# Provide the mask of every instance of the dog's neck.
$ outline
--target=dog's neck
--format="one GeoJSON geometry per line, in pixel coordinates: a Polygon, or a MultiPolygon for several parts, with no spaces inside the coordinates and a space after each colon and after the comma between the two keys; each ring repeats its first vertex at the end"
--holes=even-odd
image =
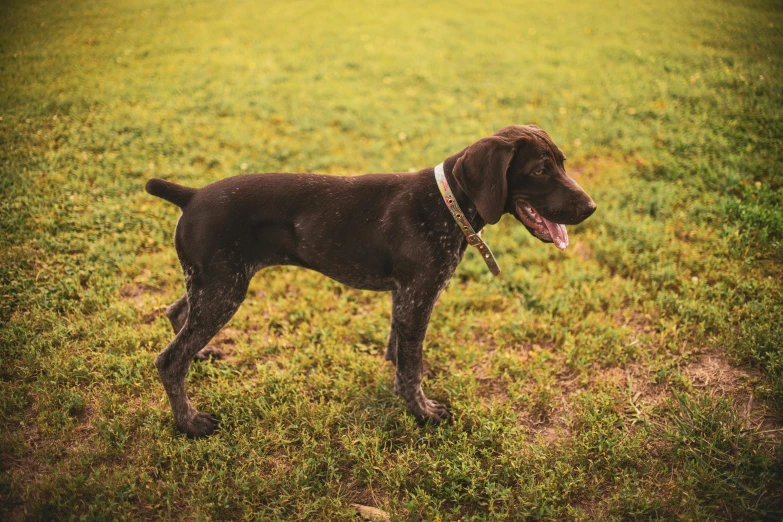
{"type": "Polygon", "coordinates": [[[434,169],[435,180],[444,203],[452,216],[457,227],[464,236],[468,244],[476,248],[490,271],[496,276],[500,274],[500,269],[489,247],[483,240],[481,236],[481,230],[485,223],[481,218],[475,206],[464,193],[462,199],[466,208],[471,209],[471,214],[461,206],[456,194],[451,187],[452,183],[455,189],[461,192],[452,175],[450,183],[446,174],[444,162],[434,169]],[[478,230],[473,227],[470,217],[477,221],[478,230]]]}
{"type": "Polygon", "coordinates": [[[443,166],[444,174],[450,188],[454,195],[459,206],[463,211],[473,228],[477,233],[482,231],[486,223],[481,217],[474,203],[461,188],[453,175],[453,170],[457,161],[464,151],[444,159],[443,166]]]}

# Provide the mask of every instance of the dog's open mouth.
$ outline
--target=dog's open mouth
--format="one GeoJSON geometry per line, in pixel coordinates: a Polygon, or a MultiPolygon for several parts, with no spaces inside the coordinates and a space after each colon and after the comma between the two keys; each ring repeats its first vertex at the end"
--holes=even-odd
{"type": "Polygon", "coordinates": [[[553,222],[548,220],[539,214],[532,206],[521,200],[516,200],[516,211],[517,215],[522,222],[535,236],[544,241],[553,242],[558,249],[563,250],[568,246],[568,235],[565,225],[553,222]]]}

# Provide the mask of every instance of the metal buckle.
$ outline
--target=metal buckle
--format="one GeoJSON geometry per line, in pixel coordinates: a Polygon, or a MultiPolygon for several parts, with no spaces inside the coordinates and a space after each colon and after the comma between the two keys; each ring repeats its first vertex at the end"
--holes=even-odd
{"type": "Polygon", "coordinates": [[[477,246],[483,243],[483,241],[480,235],[481,234],[468,234],[470,235],[466,235],[466,238],[470,246],[477,246]]]}

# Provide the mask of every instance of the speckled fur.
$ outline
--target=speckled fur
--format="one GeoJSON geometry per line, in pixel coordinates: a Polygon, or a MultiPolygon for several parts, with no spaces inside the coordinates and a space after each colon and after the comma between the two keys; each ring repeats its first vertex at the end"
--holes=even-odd
{"type": "MultiPolygon", "coordinates": [[[[192,407],[185,390],[185,378],[193,357],[205,357],[205,345],[228,322],[244,300],[251,277],[265,266],[286,264],[311,268],[354,288],[392,292],[392,316],[386,358],[396,365],[395,389],[417,421],[438,423],[450,417],[447,406],[427,398],[422,391],[422,347],[433,308],[462,258],[468,244],[445,205],[434,180],[432,167],[410,174],[376,174],[354,177],[339,177],[310,174],[256,174],[228,178],[198,190],[156,180],[148,182],[147,191],[175,203],[184,209],[174,238],[188,291],[165,311],[177,336],[158,356],[155,362],[171,404],[177,428],[193,438],[208,435],[218,427],[215,418],[192,407]]],[[[546,215],[556,216],[561,223],[579,223],[596,209],[592,201],[564,171],[560,152],[545,132],[532,126],[508,127],[445,160],[444,171],[462,210],[477,232],[513,209],[512,198],[526,198],[546,215]],[[525,181],[541,158],[550,158],[553,168],[549,189],[539,181],[525,181]]]]}

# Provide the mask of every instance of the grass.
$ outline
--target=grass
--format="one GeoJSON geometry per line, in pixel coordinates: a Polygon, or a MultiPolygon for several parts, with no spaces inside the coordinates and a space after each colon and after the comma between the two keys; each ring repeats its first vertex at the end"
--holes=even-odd
{"type": "Polygon", "coordinates": [[[353,503],[379,507],[398,519],[778,519],[783,513],[783,453],[780,411],[783,406],[783,150],[782,10],[776,2],[663,0],[654,4],[560,1],[544,5],[509,2],[171,2],[167,0],[77,1],[7,2],[0,11],[0,313],[0,516],[5,519],[356,519],[353,503]],[[171,239],[179,211],[143,192],[144,181],[154,175],[197,186],[247,171],[317,171],[340,175],[427,167],[504,125],[534,122],[550,133],[569,157],[567,167],[598,203],[598,213],[571,231],[572,246],[564,253],[538,242],[508,217],[484,234],[505,273],[493,279],[475,253],[468,254],[435,310],[425,346],[428,395],[451,403],[455,421],[447,426],[418,428],[392,390],[393,369],[381,360],[388,328],[389,296],[349,289],[315,273],[284,267],[267,269],[255,277],[247,302],[214,342],[231,353],[227,361],[194,364],[188,382],[196,405],[220,418],[220,432],[195,442],[177,434],[152,359],[172,337],[162,310],[184,290],[171,239]]]}

